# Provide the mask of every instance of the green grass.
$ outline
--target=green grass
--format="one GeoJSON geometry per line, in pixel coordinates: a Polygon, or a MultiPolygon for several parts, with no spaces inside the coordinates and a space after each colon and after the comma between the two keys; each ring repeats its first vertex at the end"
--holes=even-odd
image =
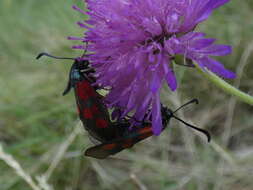
{"type": "MultiPolygon", "coordinates": [[[[130,189],[142,189],[140,183],[149,190],[155,189],[168,190],[227,190],[253,190],[252,176],[253,166],[253,128],[252,107],[239,102],[234,103],[233,99],[201,78],[195,71],[180,67],[176,73],[181,82],[177,94],[171,94],[166,87],[162,94],[164,103],[175,108],[183,102],[196,97],[200,99],[200,105],[185,110],[178,115],[212,132],[213,141],[209,145],[190,130],[181,127],[179,123],[172,121],[170,127],[159,137],[152,137],[136,145],[133,149],[124,151],[111,159],[101,161],[89,158],[83,156],[83,149],[92,145],[83,129],[70,143],[68,138],[76,126],[77,117],[73,93],[62,98],[61,94],[67,82],[67,77],[71,61],[59,61],[46,58],[35,60],[36,55],[43,51],[62,56],[77,56],[80,52],[70,49],[74,42],[66,40],[66,36],[81,36],[83,32],[74,23],[85,18],[70,8],[73,3],[82,6],[81,1],[54,1],[46,0],[42,1],[26,0],[20,1],[0,0],[0,72],[0,141],[7,153],[11,154],[34,179],[37,184],[36,176],[44,175],[49,167],[54,165],[52,161],[57,157],[59,148],[63,148],[63,143],[69,142],[69,146],[49,178],[48,182],[55,190],[70,189],[80,190],[99,189],[105,190],[130,189]]],[[[218,37],[218,43],[232,44],[234,48],[233,54],[220,59],[227,68],[236,71],[245,65],[239,88],[253,95],[253,64],[252,60],[253,28],[253,2],[249,0],[243,1],[232,1],[224,7],[216,11],[209,20],[201,25],[199,30],[204,31],[211,37],[218,37]]],[[[0,190],[22,190],[31,188],[4,162],[0,160],[0,190]]]]}

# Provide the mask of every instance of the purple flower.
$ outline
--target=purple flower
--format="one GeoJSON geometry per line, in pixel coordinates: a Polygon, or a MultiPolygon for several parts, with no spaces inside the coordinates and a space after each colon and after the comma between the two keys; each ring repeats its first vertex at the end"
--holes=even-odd
{"type": "MultiPolygon", "coordinates": [[[[215,39],[205,38],[205,34],[193,31],[197,24],[207,19],[214,9],[228,2],[230,0],[86,0],[87,4],[88,12],[85,12],[74,6],[74,9],[89,15],[89,20],[77,23],[82,27],[87,29],[83,38],[74,38],[72,39],[88,42],[88,49],[91,53],[89,56],[92,66],[96,69],[97,83],[102,86],[112,88],[106,98],[112,107],[119,107],[124,108],[123,116],[133,110],[134,117],[138,120],[142,120],[149,109],[151,109],[153,130],[154,134],[159,135],[161,131],[162,127],[160,108],[160,89],[165,80],[172,91],[176,90],[177,86],[176,78],[172,66],[175,56],[181,55],[183,57],[194,61],[204,70],[209,70],[224,78],[234,78],[235,74],[225,69],[224,66],[212,58],[214,56],[222,56],[231,53],[231,47],[226,45],[218,45],[214,44],[215,39]]],[[[85,49],[85,44],[80,46],[75,46],[72,48],[85,49]]]]}

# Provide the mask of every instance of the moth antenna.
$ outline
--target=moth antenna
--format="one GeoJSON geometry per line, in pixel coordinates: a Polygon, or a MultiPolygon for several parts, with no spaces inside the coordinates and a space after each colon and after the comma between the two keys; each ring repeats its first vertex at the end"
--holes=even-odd
{"type": "Polygon", "coordinates": [[[210,133],[206,130],[199,128],[188,123],[184,121],[176,116],[172,115],[172,117],[173,117],[184,124],[188,127],[189,127],[206,135],[208,143],[209,142],[211,141],[211,137],[210,133]]]}
{"type": "Polygon", "coordinates": [[[64,59],[73,60],[77,60],[74,58],[62,57],[54,56],[44,52],[40,53],[36,58],[37,59],[39,59],[43,56],[52,57],[50,58],[59,59],[64,59]]]}
{"type": "Polygon", "coordinates": [[[174,113],[181,109],[182,108],[190,104],[194,103],[198,104],[199,103],[198,99],[195,98],[186,103],[181,106],[174,111],[172,112],[174,113]]]}

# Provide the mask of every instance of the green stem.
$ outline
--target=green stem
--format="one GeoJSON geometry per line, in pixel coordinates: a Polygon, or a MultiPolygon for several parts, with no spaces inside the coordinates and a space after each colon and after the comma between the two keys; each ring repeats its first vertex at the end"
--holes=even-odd
{"type": "Polygon", "coordinates": [[[204,71],[200,68],[198,64],[194,63],[193,63],[196,67],[197,71],[200,73],[207,79],[218,87],[225,91],[226,92],[234,96],[240,100],[248,104],[253,105],[253,97],[249,95],[248,94],[241,91],[231,85],[210,71],[206,70],[207,71],[204,71]]]}

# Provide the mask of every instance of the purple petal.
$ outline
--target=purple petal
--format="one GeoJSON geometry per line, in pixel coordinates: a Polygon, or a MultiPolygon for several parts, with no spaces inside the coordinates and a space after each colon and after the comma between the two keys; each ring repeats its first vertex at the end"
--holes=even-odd
{"type": "Polygon", "coordinates": [[[85,49],[87,48],[83,45],[75,45],[71,47],[74,49],[85,49]]]}
{"type": "Polygon", "coordinates": [[[149,32],[154,35],[158,35],[161,34],[162,30],[160,23],[154,18],[152,19],[145,18],[142,23],[142,24],[145,28],[146,31],[149,32]]]}
{"type": "Polygon", "coordinates": [[[165,78],[167,82],[168,85],[172,91],[175,91],[177,88],[177,83],[176,78],[173,71],[172,70],[169,66],[169,64],[163,64],[163,67],[166,74],[165,78]]]}
{"type": "Polygon", "coordinates": [[[157,72],[153,72],[153,74],[152,72],[153,76],[151,80],[150,88],[153,93],[157,93],[158,89],[160,88],[161,82],[161,78],[159,77],[157,72]]]}
{"type": "Polygon", "coordinates": [[[224,66],[222,64],[215,60],[210,58],[204,58],[206,59],[198,60],[196,61],[198,62],[204,66],[211,71],[222,77],[230,79],[232,79],[236,77],[236,74],[224,68],[224,66]]]}
{"type": "Polygon", "coordinates": [[[87,25],[87,24],[80,22],[75,23],[81,27],[82,28],[86,28],[84,29],[90,30],[92,28],[88,26],[87,25]]]}
{"type": "Polygon", "coordinates": [[[70,40],[78,40],[83,41],[85,39],[82,37],[78,37],[68,36],[67,39],[70,40]]]}
{"type": "Polygon", "coordinates": [[[195,21],[198,23],[208,18],[209,15],[211,14],[212,10],[217,8],[222,5],[223,5],[229,1],[230,0],[209,0],[209,2],[199,11],[198,16],[199,17],[198,20],[195,21]]]}
{"type": "Polygon", "coordinates": [[[205,33],[197,32],[190,32],[178,38],[180,41],[189,41],[203,38],[206,34],[205,33]]]}
{"type": "Polygon", "coordinates": [[[154,135],[158,136],[161,132],[162,130],[162,126],[161,111],[161,107],[159,93],[156,93],[154,97],[153,96],[152,105],[152,128],[154,135]]]}
{"type": "Polygon", "coordinates": [[[230,0],[204,0],[206,1],[200,0],[191,0],[187,6],[185,12],[185,18],[184,23],[181,29],[182,30],[186,32],[191,30],[199,23],[207,19],[214,9],[215,9],[224,4],[228,2],[230,0]]]}
{"type": "Polygon", "coordinates": [[[86,14],[86,12],[75,5],[73,5],[72,8],[77,11],[83,14],[86,14]]]}
{"type": "Polygon", "coordinates": [[[216,39],[207,39],[201,38],[203,39],[198,39],[193,41],[191,45],[196,49],[202,49],[207,47],[211,45],[215,42],[216,39]]]}
{"type": "Polygon", "coordinates": [[[166,78],[168,84],[171,90],[174,91],[177,89],[177,83],[176,78],[173,72],[171,71],[167,73],[166,78]]]}
{"type": "Polygon", "coordinates": [[[200,50],[199,53],[201,53],[213,56],[222,56],[230,54],[232,51],[232,47],[227,45],[213,45],[205,49],[200,50]]]}

